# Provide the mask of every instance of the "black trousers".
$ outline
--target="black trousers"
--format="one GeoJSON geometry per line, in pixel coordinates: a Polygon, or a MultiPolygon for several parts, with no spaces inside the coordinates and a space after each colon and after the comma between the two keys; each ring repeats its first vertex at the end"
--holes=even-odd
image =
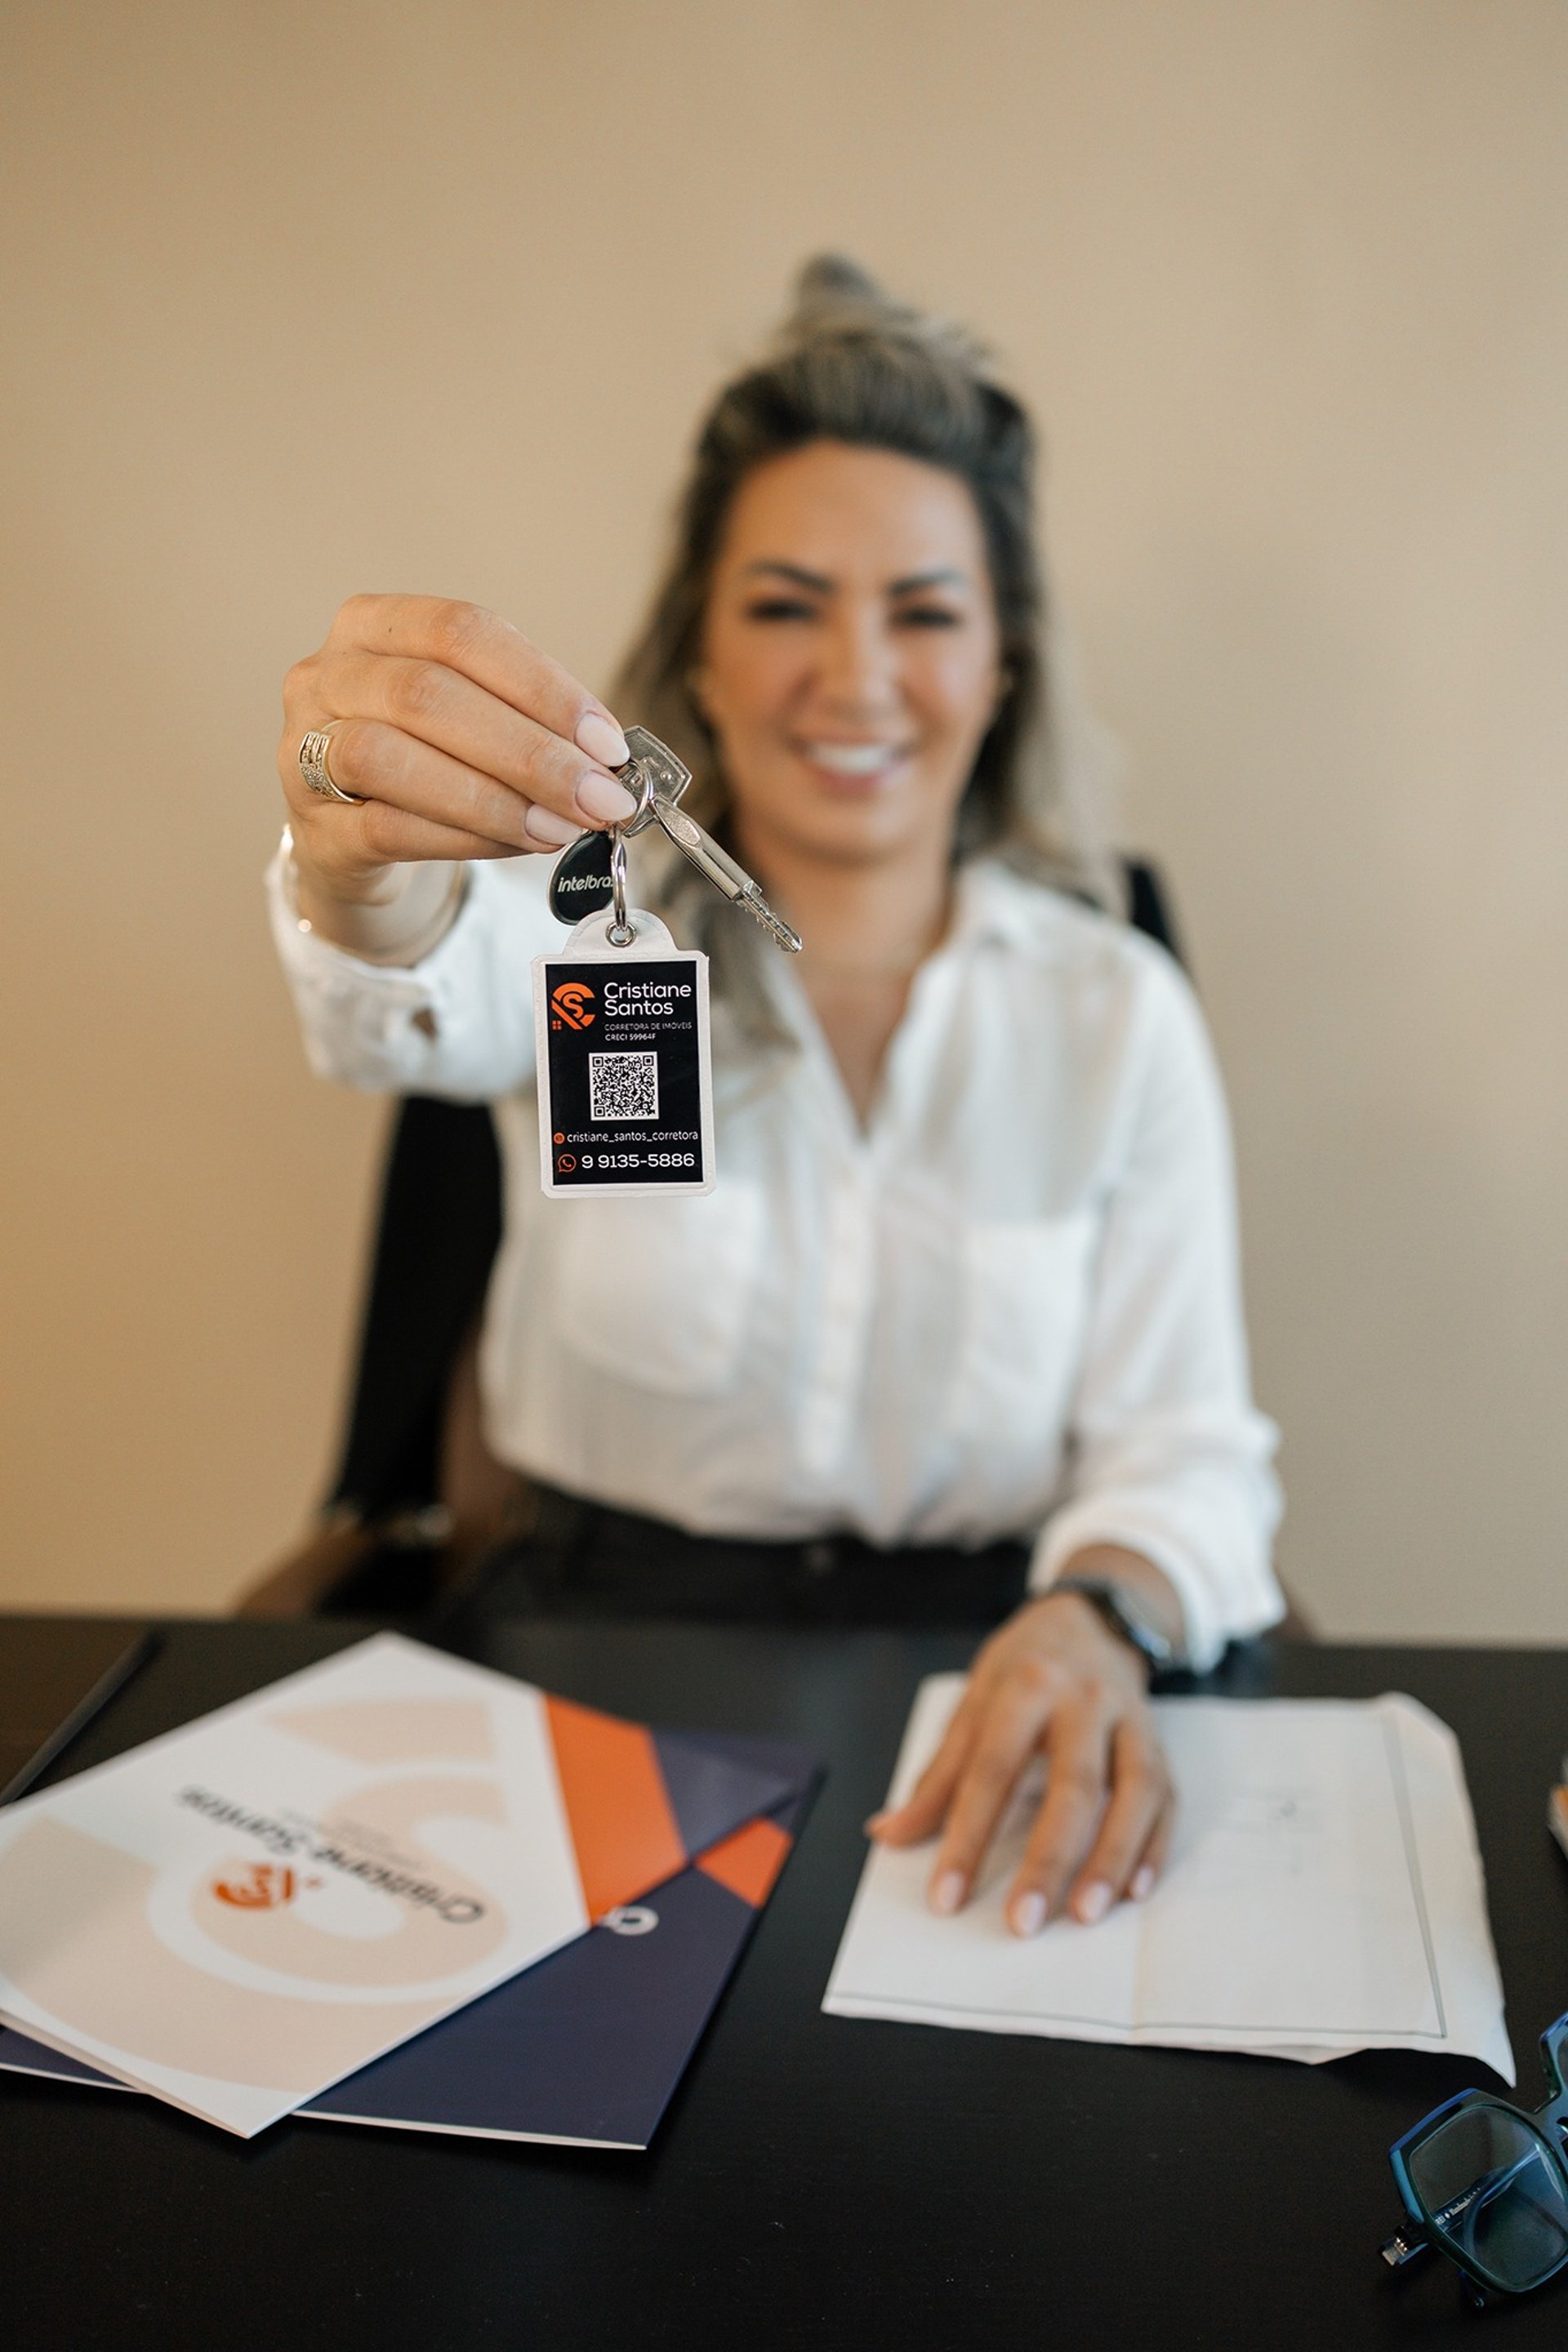
{"type": "Polygon", "coordinates": [[[1021,1541],[1000,1542],[974,1551],[951,1547],[877,1548],[849,1534],[799,1542],[752,1541],[690,1535],[672,1525],[542,1487],[531,1526],[489,1554],[462,1591],[454,1613],[468,1623],[530,1616],[650,1618],[763,1624],[939,1627],[984,1632],[1008,1615],[1025,1598],[1028,1549],[1021,1541]]]}

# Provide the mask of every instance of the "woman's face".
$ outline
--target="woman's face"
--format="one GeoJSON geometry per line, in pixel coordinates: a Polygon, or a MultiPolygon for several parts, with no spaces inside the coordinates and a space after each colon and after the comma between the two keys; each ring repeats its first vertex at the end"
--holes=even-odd
{"type": "Polygon", "coordinates": [[[897,454],[821,440],[757,467],[739,488],[727,520],[705,617],[702,665],[694,682],[720,749],[742,840],[765,856],[767,848],[841,863],[872,863],[950,842],[957,806],[996,708],[1001,684],[998,627],[979,516],[968,487],[945,470],[897,454]]]}

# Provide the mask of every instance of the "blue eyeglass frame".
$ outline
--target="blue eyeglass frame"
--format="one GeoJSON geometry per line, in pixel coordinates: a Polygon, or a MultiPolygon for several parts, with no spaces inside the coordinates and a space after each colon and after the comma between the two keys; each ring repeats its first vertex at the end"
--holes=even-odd
{"type": "Polygon", "coordinates": [[[1409,2165],[1416,2150],[1461,2111],[1483,2108],[1505,2114],[1532,2135],[1568,2205],[1568,2017],[1566,2011],[1546,2029],[1541,2039],[1542,2063],[1550,2096],[1542,2107],[1531,2112],[1487,2091],[1472,2090],[1457,2095],[1432,2110],[1390,2148],[1390,2162],[1406,2216],[1406,2222],[1382,2248],[1383,2258],[1393,2268],[1402,2267],[1428,2251],[1439,2252],[1459,2270],[1474,2301],[1484,2304],[1491,2293],[1513,2295],[1533,2292],[1568,2268],[1568,2252],[1525,2288],[1515,2286],[1458,2247],[1416,2189],[1409,2165]]]}

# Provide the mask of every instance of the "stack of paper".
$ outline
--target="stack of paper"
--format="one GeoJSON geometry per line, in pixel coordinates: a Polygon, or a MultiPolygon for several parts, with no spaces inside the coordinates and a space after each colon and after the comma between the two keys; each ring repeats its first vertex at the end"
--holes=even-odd
{"type": "MultiPolygon", "coordinates": [[[[931,1851],[875,1849],[868,1863],[823,2005],[833,2013],[1092,2041],[1246,2051],[1318,2062],[1365,2047],[1412,2047],[1475,2056],[1514,2081],[1478,1849],[1457,1742],[1445,1726],[1410,1698],[1388,1695],[1373,1702],[1166,1700],[1155,1707],[1178,1793],[1178,1826],[1165,1877],[1145,1905],[1123,1905],[1093,1928],[1062,1918],[1028,1941],[1007,1932],[1003,1905],[1039,1793],[1038,1781],[1020,1793],[972,1904],[954,1919],[933,1916],[924,1899],[931,1851]]],[[[949,1675],[921,1685],[896,1770],[891,1801],[906,1797],[941,1738],[963,1684],[949,1675]]]]}
{"type": "Polygon", "coordinates": [[[649,1732],[392,1636],[382,1636],[0,1813],[0,2065],[149,2090],[247,2137],[290,2110],[418,2127],[644,2146],[784,1859],[813,1773],[809,1758],[779,1745],[649,1732]]]}

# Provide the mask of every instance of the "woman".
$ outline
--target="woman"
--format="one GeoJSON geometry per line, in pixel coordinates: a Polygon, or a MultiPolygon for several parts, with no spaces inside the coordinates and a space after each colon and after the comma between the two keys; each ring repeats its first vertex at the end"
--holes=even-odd
{"type": "Polygon", "coordinates": [[[474,607],[424,597],[358,597],[288,681],[279,764],[293,831],[273,876],[276,929],[317,1069],[355,1086],[493,1098],[506,1161],[507,1235],[488,1307],[480,1372],[491,1448],[548,1490],[556,1532],[500,1570],[529,1604],[780,1616],[811,1610],[993,1623],[943,1746],[907,1805],[870,1825],[891,1843],[937,1837],[930,1900],[960,1908],[1020,1774],[1042,1754],[1050,1768],[1006,1915],[1026,1936],[1067,1906],[1084,1922],[1153,1885],[1169,1839],[1171,1793],[1145,1695],[1151,1660],[1211,1664],[1228,1640],[1274,1622],[1272,1429],[1249,1405],[1224,1109],[1199,1015],[1170,961],[1080,894],[1094,879],[1066,824],[1062,700],[1030,532],[1031,428],[964,339],[890,302],[848,264],[817,262],[775,350],[719,396],[700,440],[671,567],[616,697],[693,766],[693,813],[721,831],[806,943],[796,971],[687,871],[643,870],[637,892],[713,954],[719,1189],[700,1200],[551,1202],[538,1189],[529,959],[560,941],[528,852],[630,814],[613,713],[503,621],[474,607]],[[321,729],[341,801],[305,789],[300,747],[321,729]]]}

